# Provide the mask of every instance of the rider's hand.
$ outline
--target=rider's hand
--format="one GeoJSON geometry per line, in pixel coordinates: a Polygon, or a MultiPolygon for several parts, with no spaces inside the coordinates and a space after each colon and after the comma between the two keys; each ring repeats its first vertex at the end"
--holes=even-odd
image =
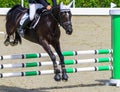
{"type": "Polygon", "coordinates": [[[51,8],[51,6],[49,5],[45,8],[48,10],[52,9],[51,8]]]}

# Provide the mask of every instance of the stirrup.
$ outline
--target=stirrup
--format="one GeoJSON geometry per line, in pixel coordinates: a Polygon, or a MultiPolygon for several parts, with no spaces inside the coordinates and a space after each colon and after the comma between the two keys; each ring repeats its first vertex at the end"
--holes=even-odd
{"type": "Polygon", "coordinates": [[[18,32],[23,38],[24,36],[24,30],[23,29],[19,29],[18,32]]]}

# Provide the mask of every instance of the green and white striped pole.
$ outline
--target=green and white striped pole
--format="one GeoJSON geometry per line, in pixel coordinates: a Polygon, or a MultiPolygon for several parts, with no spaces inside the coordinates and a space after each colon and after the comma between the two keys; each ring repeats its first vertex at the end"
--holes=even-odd
{"type": "Polygon", "coordinates": [[[112,43],[111,41],[112,45],[111,43],[112,46],[111,46],[113,50],[113,55],[112,53],[113,61],[113,67],[112,76],[110,80],[110,84],[113,85],[120,86],[120,10],[110,10],[111,20],[111,32],[112,36],[111,34],[112,38],[111,36],[112,43]]]}
{"type": "MultiPolygon", "coordinates": [[[[71,56],[82,55],[91,54],[89,55],[93,54],[91,55],[100,54],[111,54],[112,52],[112,50],[110,49],[100,49],[98,50],[93,50],[79,51],[64,51],[61,53],[65,56],[71,56]]],[[[6,55],[0,56],[0,60],[4,60],[13,59],[26,59],[37,58],[46,57],[50,56],[46,53],[29,53],[31,54],[27,53],[29,54],[20,54],[10,55],[6,55]]],[[[53,53],[56,55],[57,57],[57,53],[53,53]]]]}
{"type": "MultiPolygon", "coordinates": [[[[6,73],[2,73],[0,74],[0,78],[13,77],[19,77],[28,76],[32,76],[43,75],[54,74],[54,70],[43,70],[39,71],[32,71],[20,72],[6,73]]],[[[105,71],[112,70],[112,66],[94,66],[96,67],[91,67],[77,68],[66,68],[66,72],[69,73],[83,72],[90,71],[105,71]]]]}
{"type": "MultiPolygon", "coordinates": [[[[33,62],[22,63],[14,64],[0,64],[0,69],[13,68],[24,68],[33,67],[37,67],[44,66],[53,65],[52,61],[47,61],[49,62],[45,61],[47,62],[37,62],[33,61],[33,62]]],[[[75,59],[68,60],[64,60],[65,65],[72,65],[77,64],[90,63],[98,63],[111,62],[112,60],[112,58],[108,58],[110,57],[106,58],[99,58],[87,59],[73,60],[75,59]]],[[[58,60],[57,62],[58,66],[60,63],[58,60]]]]}

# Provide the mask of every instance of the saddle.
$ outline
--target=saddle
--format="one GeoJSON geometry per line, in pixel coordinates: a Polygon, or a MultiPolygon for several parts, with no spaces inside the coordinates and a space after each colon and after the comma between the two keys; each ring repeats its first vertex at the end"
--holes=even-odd
{"type": "MultiPolygon", "coordinates": [[[[45,9],[47,8],[40,8],[42,9],[37,9],[35,16],[33,20],[33,21],[30,22],[29,25],[25,26],[28,28],[34,30],[38,23],[42,15],[43,16],[50,14],[51,13],[50,9],[49,11],[45,9]]],[[[23,16],[20,21],[20,25],[22,25],[26,19],[27,17],[28,19],[29,13],[29,9],[23,16]]]]}
{"type": "Polygon", "coordinates": [[[37,9],[35,16],[33,21],[31,22],[30,29],[34,29],[38,23],[41,17],[41,16],[45,15],[48,11],[44,8],[40,8],[42,9],[37,9]]]}

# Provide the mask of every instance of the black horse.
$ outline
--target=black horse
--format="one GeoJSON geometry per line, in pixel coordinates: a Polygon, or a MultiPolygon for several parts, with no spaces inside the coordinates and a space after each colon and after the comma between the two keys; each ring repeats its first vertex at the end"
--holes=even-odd
{"type": "MultiPolygon", "coordinates": [[[[67,81],[68,79],[68,75],[66,73],[64,61],[64,57],[61,52],[59,37],[60,39],[60,33],[59,24],[64,28],[67,34],[72,34],[73,28],[72,30],[71,17],[71,12],[67,5],[59,4],[61,5],[58,5],[51,10],[51,11],[42,13],[40,19],[34,30],[30,30],[29,28],[29,24],[26,28],[25,34],[24,38],[30,41],[40,44],[49,55],[53,63],[54,72],[55,74],[54,78],[56,81],[60,81],[61,79],[67,81]],[[60,61],[62,77],[60,75],[60,71],[57,66],[56,59],[55,55],[54,54],[49,45],[52,45],[55,50],[57,53],[60,59],[60,61]]],[[[6,46],[10,44],[13,46],[19,43],[21,43],[21,37],[18,32],[17,30],[19,26],[19,23],[23,15],[27,12],[28,12],[28,9],[21,7],[21,5],[15,5],[14,7],[10,9],[6,16],[6,29],[7,37],[4,43],[6,46]],[[14,38],[11,42],[11,36],[15,37],[14,38]]],[[[39,13],[39,10],[38,11],[39,13]]]]}

